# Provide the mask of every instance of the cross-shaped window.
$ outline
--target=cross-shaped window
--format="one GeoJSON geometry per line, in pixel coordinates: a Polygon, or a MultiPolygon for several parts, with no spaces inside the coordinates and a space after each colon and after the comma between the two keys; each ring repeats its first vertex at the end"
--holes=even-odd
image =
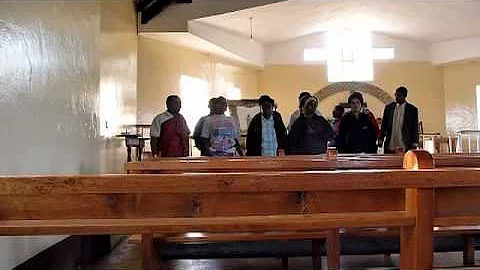
{"type": "Polygon", "coordinates": [[[374,77],[373,66],[373,60],[388,60],[394,58],[394,48],[372,48],[372,44],[371,32],[367,31],[360,31],[348,29],[336,30],[327,32],[326,37],[326,48],[313,48],[304,50],[304,61],[327,61],[328,82],[359,81],[373,81],[374,77]]]}

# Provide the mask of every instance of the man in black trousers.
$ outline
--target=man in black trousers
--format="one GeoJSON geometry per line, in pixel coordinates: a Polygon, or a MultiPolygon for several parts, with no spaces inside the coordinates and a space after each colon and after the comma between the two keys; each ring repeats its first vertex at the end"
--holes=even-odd
{"type": "Polygon", "coordinates": [[[381,147],[384,143],[384,152],[387,154],[402,152],[417,148],[419,140],[418,127],[418,108],[407,102],[406,99],[408,92],[407,88],[403,87],[396,88],[395,97],[395,101],[385,106],[381,128],[381,136],[378,142],[378,146],[381,147]]]}

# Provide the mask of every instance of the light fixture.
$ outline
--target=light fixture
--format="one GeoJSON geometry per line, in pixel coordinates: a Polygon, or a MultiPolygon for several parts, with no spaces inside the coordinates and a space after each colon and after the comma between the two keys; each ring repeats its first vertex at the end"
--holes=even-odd
{"type": "Polygon", "coordinates": [[[253,36],[253,17],[251,17],[249,18],[250,22],[250,42],[253,42],[254,41],[253,36]]]}

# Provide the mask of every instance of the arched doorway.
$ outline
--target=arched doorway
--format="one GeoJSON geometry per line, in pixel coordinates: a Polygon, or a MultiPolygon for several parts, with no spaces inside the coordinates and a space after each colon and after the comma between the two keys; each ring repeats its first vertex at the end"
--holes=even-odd
{"type": "Polygon", "coordinates": [[[320,101],[328,97],[340,92],[358,92],[367,94],[376,98],[385,104],[388,104],[394,101],[393,97],[391,96],[385,91],[381,88],[375,85],[363,82],[338,82],[329,85],[325,87],[318,91],[315,95],[318,99],[320,101]]]}

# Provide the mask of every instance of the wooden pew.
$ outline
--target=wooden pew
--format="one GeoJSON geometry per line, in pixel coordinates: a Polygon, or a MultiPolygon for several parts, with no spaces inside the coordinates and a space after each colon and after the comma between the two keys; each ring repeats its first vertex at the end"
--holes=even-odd
{"type": "MultiPolygon", "coordinates": [[[[317,170],[352,169],[401,169],[403,165],[403,156],[399,155],[339,155],[334,159],[330,159],[324,155],[316,156],[285,156],[272,158],[252,157],[220,158],[164,158],[156,161],[134,162],[124,164],[126,173],[173,173],[196,172],[237,172],[260,171],[294,171],[317,170]]],[[[435,168],[458,167],[480,167],[480,155],[470,154],[435,154],[433,157],[435,168]]]]}
{"type": "Polygon", "coordinates": [[[435,168],[439,168],[468,167],[476,168],[480,167],[480,154],[470,154],[439,154],[433,155],[434,159],[435,168]]]}
{"type": "Polygon", "coordinates": [[[317,156],[285,156],[272,158],[252,157],[216,158],[163,158],[156,161],[134,162],[125,164],[125,171],[129,173],[173,173],[196,172],[234,172],[265,171],[294,171],[317,170],[354,169],[364,168],[387,169],[397,169],[402,168],[403,156],[387,155],[343,156],[339,156],[335,159],[330,159],[323,155],[317,156]]]}
{"type": "MultiPolygon", "coordinates": [[[[239,172],[272,171],[295,171],[318,170],[334,170],[338,168],[358,168],[367,163],[373,164],[378,168],[401,168],[402,157],[398,156],[361,156],[345,155],[340,159],[334,160],[326,158],[326,156],[287,156],[267,159],[260,157],[234,158],[167,158],[155,161],[136,163],[129,163],[125,164],[127,173],[174,173],[197,172],[239,172]]],[[[321,268],[321,256],[319,247],[322,244],[319,239],[327,239],[327,263],[330,268],[337,268],[339,264],[339,248],[338,233],[331,231],[329,232],[312,232],[308,234],[302,233],[290,233],[291,239],[311,239],[313,252],[312,257],[313,263],[316,269],[321,268]]],[[[254,235],[238,234],[207,235],[210,242],[216,242],[219,238],[224,240],[228,239],[231,241],[246,241],[254,238],[258,240],[270,240],[277,236],[279,240],[285,239],[285,236],[258,233],[254,235]]],[[[168,237],[166,241],[185,243],[192,241],[186,237],[168,237]]],[[[153,244],[144,241],[143,244],[148,245],[153,244]]]]}
{"type": "MultiPolygon", "coordinates": [[[[308,231],[344,227],[354,227],[415,226],[415,216],[404,210],[401,186],[383,186],[383,181],[391,178],[391,172],[378,172],[355,176],[338,172],[326,173],[266,173],[143,175],[81,176],[0,177],[0,210],[1,216],[0,235],[85,234],[160,234],[183,233],[192,231],[211,232],[275,232],[308,231]],[[365,186],[354,183],[358,178],[379,178],[370,189],[378,189],[374,198],[364,192],[365,186]],[[353,207],[345,202],[353,197],[360,202],[353,207]]],[[[148,261],[144,268],[155,268],[154,262],[148,261]]],[[[152,249],[144,251],[152,253],[152,249]]]]}
{"type": "MultiPolygon", "coordinates": [[[[480,211],[474,205],[480,201],[480,169],[438,169],[433,170],[398,170],[298,172],[217,173],[213,174],[196,173],[163,175],[50,176],[28,177],[0,177],[0,235],[101,234],[164,234],[192,232],[270,232],[314,231],[319,229],[377,227],[399,227],[401,243],[401,269],[431,269],[433,254],[432,246],[433,226],[467,226],[480,224],[480,211]]],[[[145,269],[154,268],[158,265],[146,264],[145,269]]]]}
{"type": "MultiPolygon", "coordinates": [[[[295,171],[318,170],[353,169],[403,168],[403,156],[397,155],[340,155],[334,159],[324,156],[287,156],[268,159],[259,157],[239,158],[199,158],[163,159],[154,162],[128,163],[125,166],[127,173],[173,173],[196,172],[231,172],[254,171],[295,171]]],[[[461,166],[474,167],[480,167],[480,156],[468,154],[439,154],[434,156],[435,167],[457,167],[461,166]]],[[[167,241],[176,242],[205,241],[216,242],[220,240],[245,241],[250,239],[265,240],[272,239],[276,236],[259,234],[223,234],[217,235],[212,234],[193,240],[186,237],[176,236],[168,237],[167,241]]],[[[474,248],[471,235],[466,234],[465,230],[455,230],[459,234],[470,236],[464,240],[466,244],[464,250],[464,259],[465,265],[473,264],[474,256],[466,256],[473,253],[474,248]]],[[[328,232],[312,232],[310,237],[304,233],[295,234],[290,232],[289,236],[293,239],[312,239],[314,245],[320,244],[316,239],[327,238],[328,232]]],[[[328,245],[330,255],[328,260],[329,268],[333,268],[339,265],[338,244],[328,245]],[[330,254],[338,254],[334,257],[330,254]]],[[[429,156],[422,156],[427,161],[421,168],[432,168],[433,164],[429,156]]],[[[319,261],[319,254],[314,254],[313,261],[319,261]]],[[[337,239],[329,242],[338,243],[337,239]]],[[[280,240],[284,238],[277,235],[280,240]]],[[[442,232],[437,230],[437,234],[442,232]]]]}
{"type": "MultiPolygon", "coordinates": [[[[250,227],[262,224],[264,231],[308,231],[313,229],[290,227],[295,225],[288,223],[280,230],[272,224],[286,219],[301,224],[305,219],[304,215],[312,213],[319,219],[308,220],[317,228],[339,227],[388,226],[379,224],[379,220],[369,220],[376,211],[388,212],[385,217],[399,210],[399,218],[406,213],[408,217],[414,216],[416,221],[413,232],[402,230],[402,239],[411,234],[417,242],[419,222],[419,211],[426,208],[416,206],[425,195],[417,195],[428,189],[445,191],[435,197],[435,202],[441,206],[449,196],[458,197],[458,192],[469,192],[478,197],[476,193],[464,187],[479,186],[477,170],[439,171],[426,171],[423,177],[427,184],[418,184],[419,179],[412,179],[414,175],[404,175],[405,171],[325,172],[294,173],[290,172],[254,173],[162,175],[166,177],[150,175],[79,177],[60,177],[0,178],[0,195],[2,199],[0,233],[9,235],[26,234],[84,234],[88,231],[92,233],[147,233],[158,232],[163,234],[187,232],[193,230],[204,230],[208,232],[254,232],[259,230],[250,227]],[[373,190],[376,196],[389,190],[389,195],[380,198],[401,199],[407,204],[397,209],[375,209],[368,212],[367,218],[371,223],[361,223],[365,209],[377,205],[367,193],[373,190]],[[234,202],[218,208],[225,200],[218,200],[219,190],[228,193],[229,199],[239,196],[241,202],[246,198],[249,203],[240,205],[249,211],[230,214],[242,216],[223,220],[230,215],[221,211],[232,211],[240,209],[234,202]],[[159,196],[175,203],[160,209],[149,210],[148,206],[160,204],[159,196]],[[203,205],[209,205],[216,219],[202,220],[203,205]],[[257,213],[259,200],[273,205],[257,213]],[[448,183],[444,180],[461,175],[462,182],[448,183]],[[272,223],[265,223],[264,214],[276,217],[272,223]],[[385,180],[395,180],[398,175],[405,181],[394,182],[392,187],[385,180]],[[360,204],[341,206],[352,199],[359,200],[360,204]],[[295,212],[291,215],[292,200],[296,196],[295,212]],[[329,211],[340,211],[343,216],[331,215],[329,211]],[[197,216],[201,226],[189,220],[197,216]],[[280,215],[267,212],[283,209],[280,215]],[[403,198],[403,188],[407,188],[407,197],[403,198]],[[357,186],[360,182],[358,176],[363,178],[362,187],[357,186]],[[298,179],[303,183],[316,186],[298,185],[298,179]],[[190,205],[191,209],[186,211],[184,205],[190,205]],[[254,222],[252,217],[263,217],[254,222]],[[195,181],[203,184],[195,187],[195,181]],[[215,185],[207,180],[216,180],[215,185]],[[218,225],[219,220],[227,222],[218,225]],[[171,212],[166,211],[176,205],[171,212]],[[91,211],[99,207],[99,212],[91,211]],[[347,212],[351,223],[347,222],[347,212]],[[208,226],[218,226],[214,230],[208,226]],[[188,223],[182,214],[187,215],[188,223]],[[317,187],[320,183],[327,186],[317,187]],[[336,220],[328,223],[329,218],[336,220]],[[345,180],[353,181],[349,185],[345,180]],[[231,190],[231,186],[240,189],[231,190]],[[351,220],[358,213],[357,219],[351,220]],[[293,188],[289,183],[295,182],[293,188]],[[340,188],[338,184],[347,185],[340,188]],[[470,175],[477,173],[476,178],[470,175]],[[465,172],[469,176],[464,179],[465,172]]],[[[465,203],[446,213],[431,212],[432,224],[463,225],[478,224],[478,214],[465,203]]],[[[406,260],[407,265],[421,262],[406,260]]],[[[390,221],[389,225],[397,225],[390,221]]]]}

